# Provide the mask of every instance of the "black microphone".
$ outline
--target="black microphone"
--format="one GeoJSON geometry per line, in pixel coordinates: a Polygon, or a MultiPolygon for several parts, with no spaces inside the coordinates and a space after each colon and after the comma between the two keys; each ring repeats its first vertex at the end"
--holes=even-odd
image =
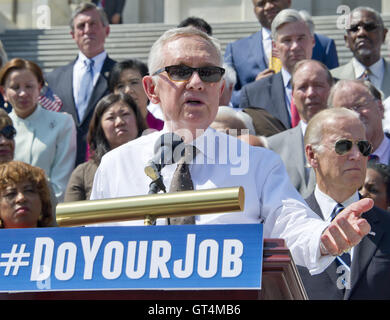
{"type": "Polygon", "coordinates": [[[184,145],[184,142],[181,137],[173,133],[165,133],[159,137],[155,143],[154,148],[154,155],[152,159],[148,161],[148,162],[144,169],[146,175],[152,179],[152,183],[150,185],[150,189],[149,193],[156,193],[160,190],[166,192],[165,186],[163,183],[161,173],[162,168],[166,165],[176,163],[181,157],[184,153],[184,147],[177,148],[184,145]],[[181,150],[181,154],[177,155],[178,150],[181,150]]]}

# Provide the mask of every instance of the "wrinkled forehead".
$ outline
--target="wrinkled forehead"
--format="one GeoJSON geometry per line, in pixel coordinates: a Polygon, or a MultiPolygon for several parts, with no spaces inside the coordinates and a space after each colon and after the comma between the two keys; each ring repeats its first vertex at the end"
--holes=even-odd
{"type": "Polygon", "coordinates": [[[221,66],[221,55],[219,51],[211,42],[200,36],[194,35],[189,36],[183,36],[175,37],[166,42],[163,48],[162,52],[165,65],[186,64],[196,62],[202,65],[214,65],[221,66]]]}
{"type": "Polygon", "coordinates": [[[355,24],[361,22],[374,22],[379,24],[380,23],[374,13],[366,10],[358,10],[351,13],[351,24],[355,24]]]}
{"type": "Polygon", "coordinates": [[[334,143],[340,139],[361,140],[366,139],[365,130],[364,124],[357,118],[345,117],[328,118],[327,120],[322,128],[322,142],[334,143]]]}

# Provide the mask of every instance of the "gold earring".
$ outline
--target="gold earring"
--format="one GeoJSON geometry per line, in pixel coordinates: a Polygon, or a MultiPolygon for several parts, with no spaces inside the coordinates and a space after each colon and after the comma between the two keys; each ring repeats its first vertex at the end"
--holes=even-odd
{"type": "Polygon", "coordinates": [[[0,218],[0,228],[3,228],[3,222],[0,218]]]}

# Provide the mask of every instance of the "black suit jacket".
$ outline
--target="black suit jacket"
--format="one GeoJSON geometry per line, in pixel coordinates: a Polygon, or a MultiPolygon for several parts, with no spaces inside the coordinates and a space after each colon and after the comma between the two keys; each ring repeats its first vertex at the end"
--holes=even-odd
{"type": "MultiPolygon", "coordinates": [[[[322,300],[361,299],[390,299],[390,214],[376,207],[372,209],[362,215],[371,224],[371,232],[374,234],[369,234],[363,238],[361,242],[354,248],[351,270],[351,288],[346,290],[341,290],[337,288],[337,278],[341,275],[336,272],[337,266],[335,261],[322,273],[318,275],[311,276],[305,267],[297,266],[308,295],[310,299],[322,300]]],[[[305,200],[311,209],[323,218],[320,208],[315,198],[314,192],[305,200]]]]}
{"type": "MultiPolygon", "coordinates": [[[[121,16],[120,23],[122,23],[122,12],[125,4],[125,0],[106,0],[105,3],[104,10],[107,15],[108,18],[110,23],[111,23],[112,16],[117,13],[119,13],[121,16]]],[[[92,2],[96,4],[97,5],[99,4],[99,0],[93,0],[92,2]]]]}
{"type": "Polygon", "coordinates": [[[107,56],[102,67],[99,78],[94,88],[85,114],[84,119],[79,120],[75,104],[73,93],[73,68],[76,60],[66,66],[60,67],[54,70],[46,76],[46,80],[53,91],[62,100],[63,104],[61,111],[71,114],[75,122],[77,130],[77,147],[76,166],[86,160],[86,155],[87,145],[86,138],[91,118],[92,118],[93,112],[99,100],[108,93],[108,86],[107,81],[109,73],[116,62],[107,56]]]}
{"type": "Polygon", "coordinates": [[[281,71],[278,73],[248,84],[241,89],[240,108],[245,109],[251,107],[263,108],[268,111],[271,115],[280,120],[287,129],[291,128],[291,120],[287,108],[285,98],[285,92],[283,80],[281,71]]]}

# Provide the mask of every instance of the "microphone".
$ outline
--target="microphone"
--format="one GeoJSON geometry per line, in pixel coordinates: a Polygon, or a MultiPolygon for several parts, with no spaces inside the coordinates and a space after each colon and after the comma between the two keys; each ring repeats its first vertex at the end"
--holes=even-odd
{"type": "Polygon", "coordinates": [[[162,180],[161,171],[163,167],[167,164],[172,164],[178,161],[184,153],[184,148],[181,148],[181,154],[179,155],[176,154],[179,146],[185,144],[181,137],[173,133],[165,133],[159,137],[155,143],[154,148],[154,155],[152,159],[148,161],[148,162],[144,169],[145,174],[152,179],[152,183],[150,185],[150,189],[149,193],[156,193],[160,190],[166,192],[165,186],[162,180]]]}

